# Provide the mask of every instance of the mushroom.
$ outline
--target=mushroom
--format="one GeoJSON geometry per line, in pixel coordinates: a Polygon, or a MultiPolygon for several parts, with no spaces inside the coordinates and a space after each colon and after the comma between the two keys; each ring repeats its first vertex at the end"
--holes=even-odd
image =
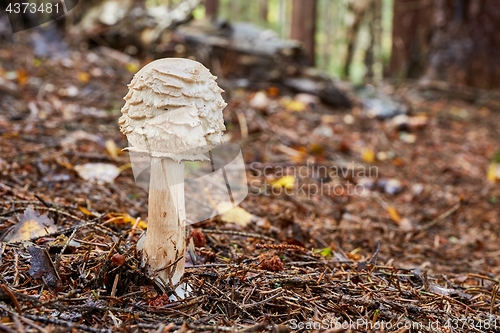
{"type": "Polygon", "coordinates": [[[127,136],[130,145],[125,149],[131,152],[149,154],[151,158],[148,215],[148,228],[144,243],[142,265],[164,287],[177,285],[184,273],[186,241],[185,227],[186,221],[184,189],[184,161],[210,160],[204,154],[221,143],[224,126],[222,110],[227,106],[221,95],[222,90],[215,82],[216,77],[203,65],[193,60],[178,58],[166,58],[151,62],[136,73],[129,85],[129,92],[124,98],[125,102],[119,122],[121,132],[127,136]]]}

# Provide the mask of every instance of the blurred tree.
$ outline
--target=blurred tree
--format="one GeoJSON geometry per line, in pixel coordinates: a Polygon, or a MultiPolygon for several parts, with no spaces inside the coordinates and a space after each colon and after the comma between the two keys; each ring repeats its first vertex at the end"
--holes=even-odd
{"type": "Polygon", "coordinates": [[[382,0],[372,0],[368,12],[369,19],[368,24],[370,40],[368,47],[365,53],[364,61],[366,69],[365,78],[372,80],[376,77],[381,76],[381,71],[382,67],[380,54],[382,34],[382,0]]]}
{"type": "Polygon", "coordinates": [[[415,78],[422,77],[429,80],[440,80],[452,83],[468,85],[483,88],[500,88],[500,9],[498,0],[484,0],[480,1],[462,0],[396,0],[394,6],[392,57],[390,67],[390,75],[395,76],[415,78]]]}
{"type": "Polygon", "coordinates": [[[425,64],[429,51],[430,36],[432,29],[433,0],[394,0],[393,18],[392,49],[389,68],[390,76],[413,78],[419,78],[423,73],[425,64]]]}
{"type": "Polygon", "coordinates": [[[315,45],[316,23],[316,7],[317,5],[316,0],[293,0],[292,9],[291,34],[291,38],[303,42],[305,52],[309,60],[309,65],[315,65],[315,45]]]}
{"type": "Polygon", "coordinates": [[[343,74],[345,77],[349,77],[351,64],[353,60],[355,49],[356,44],[362,21],[368,8],[373,1],[371,0],[355,0],[348,2],[348,7],[353,15],[353,19],[351,23],[346,27],[346,31],[347,53],[345,63],[344,62],[343,74]]]}
{"type": "Polygon", "coordinates": [[[212,20],[216,18],[217,18],[220,2],[219,4],[219,0],[205,0],[205,15],[208,19],[212,20]]]}
{"type": "Polygon", "coordinates": [[[259,17],[262,22],[266,23],[268,22],[268,18],[269,6],[268,0],[259,0],[259,17]]]}

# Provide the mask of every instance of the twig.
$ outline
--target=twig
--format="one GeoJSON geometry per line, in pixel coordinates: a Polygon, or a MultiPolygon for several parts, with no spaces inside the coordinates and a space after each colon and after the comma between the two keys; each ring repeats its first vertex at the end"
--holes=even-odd
{"type": "Polygon", "coordinates": [[[7,295],[14,305],[18,313],[21,314],[21,310],[20,305],[16,297],[13,293],[6,285],[2,284],[1,283],[0,287],[7,295]]]}
{"type": "Polygon", "coordinates": [[[377,242],[377,247],[374,253],[368,261],[367,263],[369,264],[373,263],[372,262],[377,256],[380,250],[381,244],[379,239],[377,242]]]}
{"type": "Polygon", "coordinates": [[[274,238],[258,234],[242,232],[230,230],[221,230],[203,229],[199,229],[201,232],[209,234],[226,234],[230,235],[248,237],[267,240],[272,241],[276,241],[274,238]]]}
{"type": "MultiPolygon", "coordinates": [[[[282,295],[286,291],[282,290],[281,291],[270,297],[261,301],[250,304],[245,304],[241,305],[241,308],[250,308],[264,304],[269,302],[277,298],[282,295]]],[[[282,288],[279,288],[275,290],[278,290],[282,288]]]]}
{"type": "Polygon", "coordinates": [[[236,109],[236,113],[240,127],[241,134],[242,138],[242,140],[246,140],[248,137],[248,128],[246,118],[244,112],[243,113],[240,109],[236,109]]]}
{"type": "Polygon", "coordinates": [[[420,228],[420,231],[425,231],[432,227],[441,221],[446,218],[457,210],[461,207],[462,201],[460,201],[447,211],[442,214],[432,221],[428,223],[420,228]]]}

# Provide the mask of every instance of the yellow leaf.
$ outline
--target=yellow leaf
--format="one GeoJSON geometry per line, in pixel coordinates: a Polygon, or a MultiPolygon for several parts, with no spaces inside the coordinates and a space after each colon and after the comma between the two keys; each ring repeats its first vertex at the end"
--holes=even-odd
{"type": "Polygon", "coordinates": [[[83,83],[87,83],[89,81],[90,77],[88,73],[84,72],[78,72],[77,77],[79,81],[83,83]]]}
{"type": "Polygon", "coordinates": [[[217,209],[221,216],[221,220],[227,223],[233,223],[237,224],[241,226],[246,226],[255,216],[244,209],[235,205],[233,208],[233,204],[229,202],[222,202],[217,205],[217,209]]]}
{"type": "Polygon", "coordinates": [[[37,212],[31,207],[28,207],[20,218],[20,222],[14,226],[12,230],[4,237],[4,241],[12,242],[23,241],[42,236],[56,231],[57,229],[52,219],[48,218],[46,214],[41,215],[37,212]]]}
{"type": "Polygon", "coordinates": [[[17,132],[6,132],[1,135],[2,137],[7,139],[14,138],[19,136],[19,133],[17,132]]]}
{"type": "MultiPolygon", "coordinates": [[[[137,225],[138,228],[143,229],[147,229],[147,223],[141,220],[137,225]]],[[[135,220],[134,223],[135,225],[135,220]]]]}
{"type": "Polygon", "coordinates": [[[363,160],[364,161],[368,163],[373,163],[375,160],[375,154],[373,150],[369,149],[363,149],[362,152],[361,156],[363,160]]]}
{"type": "Polygon", "coordinates": [[[105,144],[106,149],[109,154],[114,158],[118,157],[117,156],[120,151],[121,150],[117,148],[116,144],[113,139],[108,139],[105,144]]]}
{"type": "Polygon", "coordinates": [[[488,169],[487,178],[490,182],[494,183],[499,180],[500,180],[500,164],[495,163],[491,163],[488,169]]]}
{"type": "Polygon", "coordinates": [[[293,100],[285,102],[285,106],[288,110],[293,111],[298,111],[298,112],[306,110],[306,106],[303,102],[293,100]]]}
{"type": "Polygon", "coordinates": [[[295,176],[291,175],[288,175],[272,181],[270,181],[270,182],[274,188],[280,188],[291,189],[295,186],[294,185],[296,179],[295,176]]]}
{"type": "Polygon", "coordinates": [[[78,209],[84,214],[88,216],[95,216],[95,214],[83,207],[79,206],[78,205],[78,209]]]}
{"type": "MultiPolygon", "coordinates": [[[[131,217],[129,214],[125,213],[110,213],[105,216],[109,219],[104,222],[108,223],[112,222],[116,224],[125,224],[129,223],[133,226],[136,222],[136,218],[131,217]]],[[[147,228],[147,223],[141,220],[140,220],[138,224],[137,225],[138,228],[145,229],[147,228]]]]}
{"type": "Polygon", "coordinates": [[[139,69],[139,64],[135,62],[131,62],[126,65],[126,69],[130,72],[135,74],[139,69]]]}
{"type": "Polygon", "coordinates": [[[389,214],[390,218],[396,223],[399,224],[401,220],[401,218],[399,214],[395,208],[390,206],[386,209],[389,214]]]}

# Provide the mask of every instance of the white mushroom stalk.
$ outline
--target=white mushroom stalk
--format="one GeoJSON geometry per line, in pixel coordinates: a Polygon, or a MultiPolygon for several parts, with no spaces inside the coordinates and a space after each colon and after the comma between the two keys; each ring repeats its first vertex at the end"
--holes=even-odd
{"type": "Polygon", "coordinates": [[[126,149],[133,152],[150,154],[151,158],[148,217],[148,228],[144,244],[142,265],[146,267],[150,275],[156,278],[163,287],[177,285],[183,275],[185,263],[186,235],[185,227],[186,221],[184,190],[184,160],[209,160],[204,154],[221,143],[222,135],[225,129],[222,112],[226,104],[221,96],[222,89],[217,86],[214,76],[201,64],[192,60],[177,58],[165,58],[150,63],[137,72],[129,85],[129,92],[124,98],[126,102],[121,111],[122,115],[119,120],[120,129],[127,137],[130,146],[126,149]]]}

